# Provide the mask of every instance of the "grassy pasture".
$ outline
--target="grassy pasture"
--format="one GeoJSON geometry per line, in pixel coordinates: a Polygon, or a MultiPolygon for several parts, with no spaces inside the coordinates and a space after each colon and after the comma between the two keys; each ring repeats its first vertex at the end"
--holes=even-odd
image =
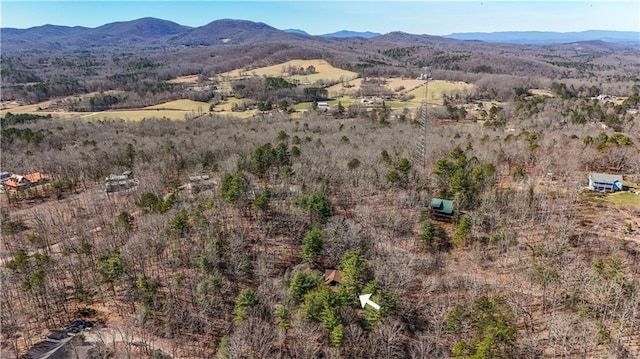
{"type": "Polygon", "coordinates": [[[169,83],[174,83],[178,84],[185,83],[196,83],[198,80],[198,75],[190,75],[188,76],[183,76],[172,79],[167,81],[169,83]]]}
{"type": "MultiPolygon", "coordinates": [[[[424,80],[392,78],[387,80],[386,87],[392,90],[397,95],[408,93],[414,95],[414,98],[408,101],[389,100],[385,100],[386,105],[394,109],[407,108],[416,108],[421,106],[424,96],[424,80]],[[394,91],[400,87],[405,87],[401,91],[394,91]]],[[[429,103],[441,105],[443,102],[442,93],[451,95],[457,92],[464,92],[472,89],[474,85],[463,82],[454,82],[439,80],[433,80],[429,82],[427,95],[429,103]]],[[[328,88],[329,96],[337,99],[333,101],[326,101],[333,106],[339,99],[345,107],[354,102],[359,102],[352,98],[340,96],[354,96],[361,85],[362,79],[357,79],[349,82],[354,87],[344,88],[342,84],[337,84],[328,88]]],[[[301,103],[296,106],[296,109],[309,109],[312,103],[301,103]]]]}
{"type": "Polygon", "coordinates": [[[396,93],[403,93],[411,91],[415,89],[424,85],[424,80],[414,79],[392,78],[388,78],[385,86],[396,93]],[[401,87],[405,88],[399,91],[395,90],[401,87]]]}
{"type": "MultiPolygon", "coordinates": [[[[341,83],[328,87],[329,96],[336,99],[328,102],[332,108],[336,106],[339,100],[345,108],[357,101],[352,98],[361,87],[362,79],[356,78],[356,73],[336,68],[322,60],[293,60],[280,64],[246,71],[242,70],[235,70],[221,75],[229,77],[250,76],[254,74],[261,76],[281,76],[287,79],[297,79],[301,82],[313,82],[320,80],[347,81],[351,87],[346,87],[341,83]],[[318,73],[305,76],[287,76],[286,70],[288,66],[307,68],[313,65],[318,73]]],[[[105,111],[92,113],[80,112],[46,111],[52,101],[30,105],[20,106],[16,104],[5,104],[0,112],[3,117],[7,112],[22,113],[50,114],[59,117],[76,117],[93,119],[114,118],[121,118],[127,120],[137,120],[153,117],[168,118],[176,120],[182,120],[189,116],[193,116],[204,113],[208,113],[209,103],[192,101],[187,99],[181,99],[139,109],[105,111]]],[[[420,106],[424,95],[424,81],[415,79],[389,78],[385,86],[398,95],[407,93],[415,95],[413,99],[405,102],[388,100],[386,104],[393,108],[415,108],[420,106]]],[[[470,90],[474,86],[463,82],[451,82],[439,80],[434,80],[429,82],[428,102],[432,104],[442,104],[442,93],[452,94],[458,91],[470,90]]],[[[216,105],[214,109],[215,113],[226,114],[240,118],[253,117],[258,111],[232,112],[233,105],[243,103],[243,99],[228,98],[228,100],[216,105]]],[[[170,81],[177,83],[197,82],[197,75],[181,77],[170,81]]],[[[302,103],[295,106],[297,110],[311,109],[311,103],[302,103]]],[[[227,81],[220,84],[219,88],[229,85],[227,81]]]]}
{"type": "Polygon", "coordinates": [[[225,78],[240,78],[254,76],[261,76],[282,77],[288,80],[297,80],[303,83],[308,82],[313,83],[319,80],[331,81],[348,80],[356,78],[357,73],[337,68],[323,60],[317,59],[315,60],[293,60],[279,64],[265,67],[252,69],[236,69],[219,75],[225,78]],[[301,67],[305,69],[310,66],[314,66],[316,70],[316,74],[306,75],[300,75],[288,76],[287,67],[301,67]]]}
{"type": "MultiPolygon", "coordinates": [[[[439,80],[431,80],[428,85],[427,102],[435,104],[443,104],[443,94],[453,95],[457,92],[462,92],[471,90],[474,85],[463,82],[455,82],[439,80]]],[[[415,97],[413,101],[417,101],[418,105],[421,102],[424,96],[424,87],[422,86],[407,92],[414,95],[415,97]]]]}
{"type": "Polygon", "coordinates": [[[189,111],[202,111],[207,112],[209,107],[209,103],[194,101],[186,99],[180,99],[178,100],[172,101],[152,106],[146,107],[145,106],[144,110],[159,110],[157,109],[166,110],[189,111]]]}
{"type": "Polygon", "coordinates": [[[200,112],[208,112],[209,107],[208,103],[192,101],[187,99],[182,99],[140,109],[124,110],[114,110],[98,112],[77,112],[55,111],[39,111],[38,108],[47,108],[51,102],[49,101],[31,105],[8,107],[0,111],[0,115],[4,116],[7,112],[18,113],[30,113],[42,115],[50,114],[57,117],[70,118],[72,117],[92,119],[121,118],[127,120],[140,120],[144,118],[157,117],[161,118],[165,117],[176,120],[185,120],[185,115],[189,116],[198,114],[200,112]]]}
{"type": "MultiPolygon", "coordinates": [[[[406,107],[417,107],[421,105],[424,95],[424,81],[416,79],[388,78],[385,86],[397,95],[404,94],[410,94],[415,95],[413,99],[405,102],[397,101],[386,101],[388,105],[395,108],[406,107]],[[401,88],[399,91],[395,91],[401,88]]],[[[428,102],[435,104],[442,104],[442,94],[454,94],[458,92],[468,91],[472,89],[474,85],[463,82],[455,82],[439,80],[431,80],[428,86],[428,102]]],[[[362,83],[362,79],[357,79],[348,82],[354,87],[346,88],[341,84],[334,85],[328,88],[329,96],[334,97],[345,95],[346,96],[354,96],[360,88],[362,83]]]]}
{"type": "Polygon", "coordinates": [[[640,195],[629,192],[619,192],[610,194],[606,197],[606,201],[613,204],[618,207],[625,206],[631,206],[640,207],[640,195]]]}
{"type": "Polygon", "coordinates": [[[330,97],[349,96],[355,96],[356,92],[360,89],[362,81],[361,77],[348,81],[348,84],[353,87],[345,87],[343,83],[340,83],[327,87],[328,93],[330,97]]]}
{"type": "MultiPolygon", "coordinates": [[[[383,86],[397,94],[406,93],[424,85],[424,81],[415,79],[393,78],[386,78],[387,83],[383,86]]],[[[331,86],[327,88],[330,96],[338,96],[345,95],[354,96],[361,87],[363,79],[360,78],[351,80],[347,83],[353,87],[345,87],[342,83],[331,86]]]]}
{"type": "MultiPolygon", "coordinates": [[[[121,119],[133,121],[137,121],[147,118],[168,118],[174,120],[183,120],[187,117],[209,112],[209,103],[193,101],[186,99],[181,99],[139,109],[121,110],[113,110],[97,112],[74,112],[38,110],[38,108],[48,108],[50,101],[35,104],[22,106],[12,105],[7,106],[0,111],[0,116],[4,116],[7,112],[11,112],[15,114],[22,113],[30,113],[42,115],[46,115],[50,114],[55,117],[68,118],[103,119],[121,119]]],[[[244,100],[240,99],[230,98],[228,100],[216,106],[213,112],[240,118],[248,118],[255,115],[258,111],[232,112],[231,110],[234,103],[241,104],[244,100]]]]}
{"type": "Polygon", "coordinates": [[[530,93],[533,95],[540,96],[555,97],[555,93],[554,95],[551,91],[543,89],[530,89],[529,92],[530,93]]]}
{"type": "Polygon", "coordinates": [[[229,97],[224,101],[216,105],[213,110],[214,113],[228,115],[239,118],[248,118],[256,115],[259,111],[255,110],[251,110],[242,112],[234,112],[232,111],[234,103],[240,105],[246,100],[240,99],[229,97]]]}
{"type": "Polygon", "coordinates": [[[6,115],[6,113],[10,112],[14,114],[23,113],[36,113],[43,114],[54,113],[52,112],[43,112],[38,109],[44,109],[49,107],[52,101],[45,101],[38,103],[29,105],[25,105],[11,104],[3,105],[2,110],[0,110],[0,116],[6,115]]]}
{"type": "Polygon", "coordinates": [[[190,111],[168,110],[159,110],[131,110],[109,111],[98,112],[84,115],[79,117],[90,119],[121,119],[129,121],[138,121],[147,118],[168,118],[172,120],[183,120],[189,115],[197,113],[194,110],[192,114],[190,111]]]}

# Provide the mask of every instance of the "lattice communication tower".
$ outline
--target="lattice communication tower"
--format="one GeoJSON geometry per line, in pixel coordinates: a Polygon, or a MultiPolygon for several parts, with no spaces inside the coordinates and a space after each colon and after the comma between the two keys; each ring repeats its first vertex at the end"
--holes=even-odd
{"type": "Polygon", "coordinates": [[[429,67],[425,67],[419,78],[425,80],[425,87],[424,96],[421,107],[420,115],[418,121],[420,127],[420,131],[417,142],[416,147],[416,156],[422,163],[423,168],[426,172],[427,164],[427,153],[428,145],[427,141],[428,121],[427,113],[428,109],[427,99],[428,89],[428,83],[431,78],[431,73],[429,67]]]}

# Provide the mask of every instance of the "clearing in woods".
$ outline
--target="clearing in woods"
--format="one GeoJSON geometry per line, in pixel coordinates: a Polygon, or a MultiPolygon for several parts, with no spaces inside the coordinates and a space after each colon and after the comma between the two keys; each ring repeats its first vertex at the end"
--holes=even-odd
{"type": "Polygon", "coordinates": [[[178,84],[187,83],[196,83],[198,80],[198,75],[189,75],[185,76],[181,76],[167,81],[169,83],[174,83],[178,84]]]}
{"type": "Polygon", "coordinates": [[[163,110],[186,111],[208,111],[209,103],[189,100],[187,99],[180,99],[156,105],[145,107],[144,110],[163,110]]]}
{"type": "MultiPolygon", "coordinates": [[[[339,98],[343,106],[347,106],[354,101],[344,96],[357,97],[362,84],[362,79],[357,77],[357,73],[337,68],[322,60],[293,60],[280,64],[254,69],[239,69],[221,74],[216,78],[221,81],[219,88],[229,87],[229,80],[257,76],[269,76],[282,77],[290,81],[297,81],[302,84],[313,84],[317,81],[332,82],[341,81],[327,88],[330,97],[339,98]],[[310,66],[315,67],[315,73],[307,75],[289,75],[289,69],[306,69],[310,66]]],[[[209,103],[180,99],[138,109],[112,110],[97,112],[71,112],[55,110],[49,110],[52,101],[47,101],[31,105],[22,106],[15,104],[4,105],[0,115],[4,116],[7,112],[18,113],[35,113],[43,115],[51,114],[60,117],[77,117],[93,119],[122,119],[136,121],[146,118],[166,118],[174,120],[181,120],[209,112],[209,103]]],[[[419,79],[389,78],[383,86],[392,91],[395,96],[407,95],[414,97],[406,101],[392,100],[386,100],[387,105],[393,108],[416,108],[421,105],[424,94],[424,81],[419,79]]],[[[428,83],[428,102],[434,104],[442,104],[443,94],[452,95],[472,90],[473,85],[463,82],[455,82],[440,80],[433,80],[428,83]]],[[[236,112],[232,111],[234,104],[241,105],[243,100],[229,98],[215,106],[213,112],[226,114],[241,118],[253,117],[258,112],[255,110],[236,112]]],[[[198,75],[179,77],[168,82],[176,83],[197,83],[198,75]]],[[[312,107],[310,103],[297,104],[296,109],[308,109],[312,107]]],[[[337,105],[338,100],[328,101],[331,106],[337,105]]]]}
{"type": "Polygon", "coordinates": [[[293,80],[298,81],[303,84],[307,83],[312,84],[319,80],[330,82],[337,81],[345,81],[355,79],[358,75],[357,73],[334,67],[325,61],[318,59],[313,60],[292,60],[287,62],[265,67],[250,69],[238,69],[218,75],[223,78],[244,78],[254,76],[263,76],[282,77],[288,80],[293,80]],[[315,73],[306,75],[290,75],[288,70],[291,68],[301,69],[306,69],[312,65],[315,69],[315,73]]]}
{"type": "Polygon", "coordinates": [[[52,101],[45,101],[39,103],[28,105],[20,105],[16,103],[3,104],[2,109],[0,111],[0,116],[5,116],[9,112],[14,114],[23,113],[35,113],[37,112],[45,115],[53,112],[40,112],[40,109],[45,109],[49,107],[52,101]]]}
{"type": "Polygon", "coordinates": [[[183,120],[187,117],[207,113],[209,109],[209,104],[204,102],[199,102],[186,99],[181,99],[139,109],[123,110],[112,110],[96,112],[79,112],[57,111],[49,111],[45,110],[50,106],[51,101],[47,101],[32,105],[18,106],[8,106],[0,112],[0,116],[4,116],[9,112],[16,114],[23,113],[32,113],[42,115],[46,115],[51,114],[52,116],[68,118],[75,117],[91,119],[122,119],[135,121],[147,118],[168,118],[174,120],[183,120]]]}
{"type": "Polygon", "coordinates": [[[614,193],[607,196],[606,199],[607,202],[611,203],[617,207],[632,206],[640,208],[640,195],[634,193],[628,192],[617,192],[619,193],[614,193]]]}
{"type": "MultiPolygon", "coordinates": [[[[461,94],[473,90],[473,85],[464,82],[456,81],[458,82],[438,80],[431,80],[428,84],[427,102],[435,104],[443,104],[443,94],[451,96],[458,93],[461,94]]],[[[414,100],[421,102],[424,96],[424,87],[420,85],[420,87],[408,92],[410,94],[415,96],[414,100]]]]}

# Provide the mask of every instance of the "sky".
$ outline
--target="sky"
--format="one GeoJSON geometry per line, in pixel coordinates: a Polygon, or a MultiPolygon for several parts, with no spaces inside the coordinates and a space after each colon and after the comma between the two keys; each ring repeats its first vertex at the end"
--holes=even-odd
{"type": "Polygon", "coordinates": [[[108,0],[37,1],[31,0],[0,0],[0,27],[26,28],[48,24],[71,26],[97,27],[110,22],[133,20],[144,17],[155,17],[194,27],[201,26],[218,19],[230,18],[262,22],[279,29],[301,29],[313,35],[318,35],[344,30],[385,33],[399,31],[415,34],[445,35],[457,32],[546,31],[568,32],[594,29],[603,30],[640,31],[640,0],[613,1],[604,0],[592,1],[571,0],[567,1],[537,0],[522,1],[518,0],[504,1],[487,0],[475,1],[450,0],[446,1],[419,0],[407,1],[354,0],[278,1],[263,0],[253,1],[218,1],[214,0],[182,1],[144,0],[140,1],[108,0]]]}

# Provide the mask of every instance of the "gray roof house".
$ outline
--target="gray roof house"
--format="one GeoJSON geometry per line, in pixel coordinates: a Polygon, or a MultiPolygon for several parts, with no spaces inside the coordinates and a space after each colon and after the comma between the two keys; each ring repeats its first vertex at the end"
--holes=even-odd
{"type": "Polygon", "coordinates": [[[589,173],[589,189],[596,191],[621,191],[623,188],[623,179],[622,175],[615,175],[599,173],[589,173]]]}

